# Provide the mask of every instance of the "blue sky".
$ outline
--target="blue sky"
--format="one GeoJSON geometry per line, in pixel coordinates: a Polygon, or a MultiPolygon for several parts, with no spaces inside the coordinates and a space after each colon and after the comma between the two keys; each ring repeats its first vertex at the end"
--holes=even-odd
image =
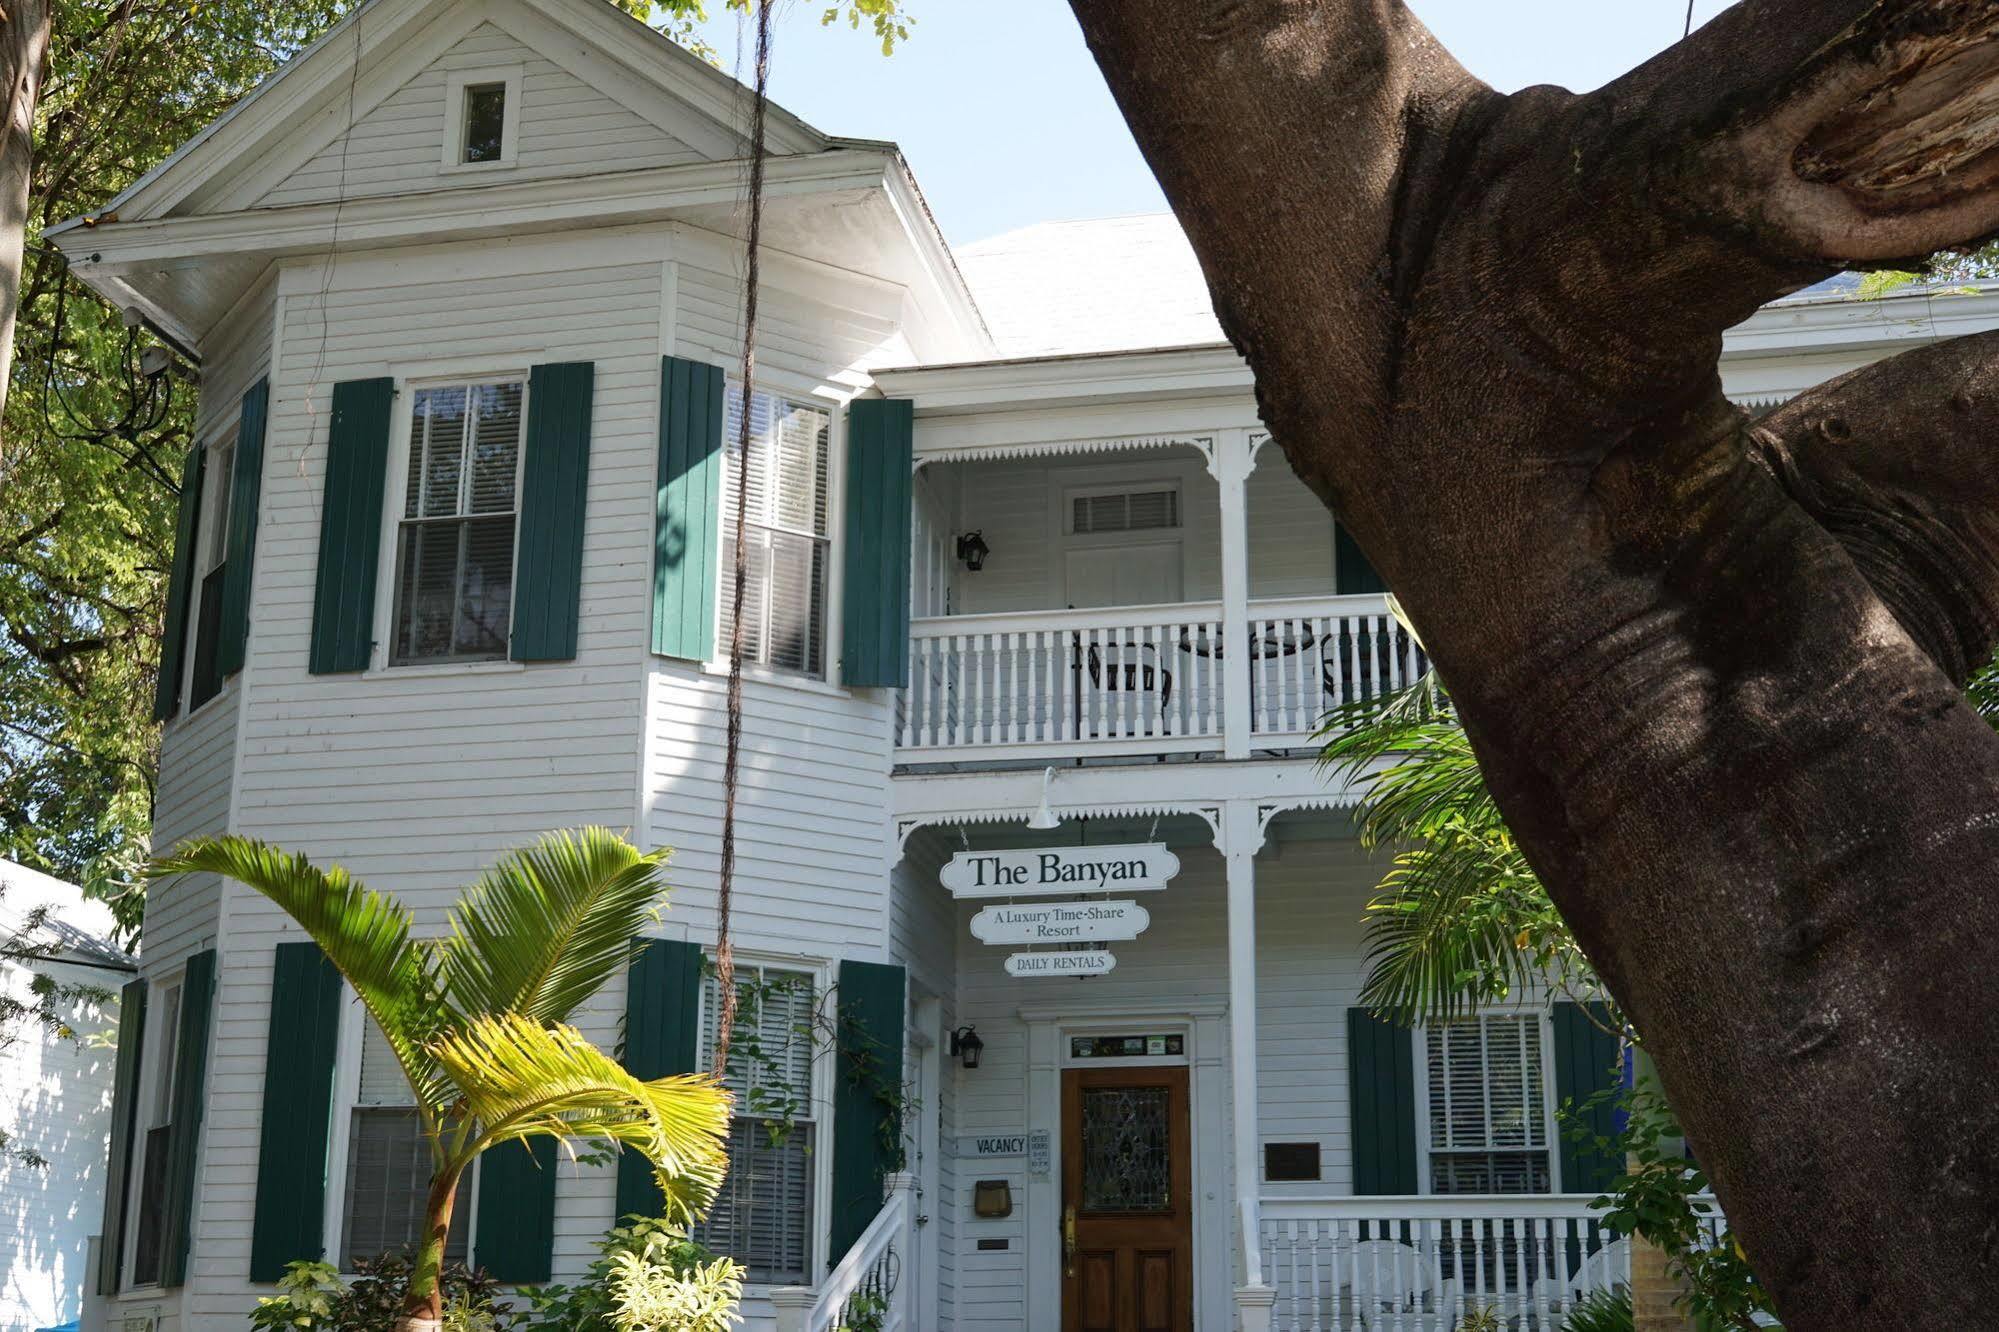
{"type": "MultiPolygon", "coordinates": [[[[774,41],[773,96],[828,133],[899,141],[950,241],[963,244],[1034,222],[1162,210],[1165,205],[1092,62],[1065,0],[907,0],[917,25],[910,41],[885,60],[868,34],[820,26],[819,17],[830,0],[783,0],[774,41]]],[[[1504,91],[1543,82],[1584,90],[1602,84],[1680,37],[1686,0],[1408,0],[1414,9],[1473,72],[1504,91]]],[[[709,38],[729,68],[737,53],[736,16],[721,14],[722,0],[710,0],[709,38]]],[[[1724,9],[1730,0],[1696,0],[1696,23],[1724,9]]]]}

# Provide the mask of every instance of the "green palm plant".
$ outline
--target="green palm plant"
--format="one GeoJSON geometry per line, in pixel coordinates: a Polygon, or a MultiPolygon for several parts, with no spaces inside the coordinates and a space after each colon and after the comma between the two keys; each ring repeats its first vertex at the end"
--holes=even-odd
{"type": "Polygon", "coordinates": [[[1591,988],[1591,973],[1571,935],[1524,856],[1487,788],[1475,754],[1433,671],[1403,690],[1335,709],[1321,723],[1322,764],[1363,790],[1357,812],[1359,838],[1365,850],[1394,848],[1392,865],[1366,909],[1366,974],[1360,999],[1368,1008],[1402,1024],[1451,1020],[1530,983],[1548,982],[1563,990],[1591,988]]]}
{"type": "Polygon", "coordinates": [[[299,923],[353,989],[399,1063],[413,1093],[433,1163],[425,1219],[403,1316],[404,1329],[431,1329],[443,1315],[440,1277],[459,1182],[489,1147],[537,1136],[616,1143],[644,1154],[659,1178],[672,1217],[692,1221],[707,1207],[725,1172],[729,1096],[706,1075],[637,1080],[568,1023],[575,1009],[628,963],[636,934],[657,915],[666,852],[642,853],[606,829],[554,833],[504,858],[468,887],[450,911],[446,935],[433,941],[412,938],[412,913],[394,899],[360,884],[338,866],[326,868],[260,841],[232,836],[190,840],[152,866],[154,876],[210,871],[261,891],[299,923]]]}

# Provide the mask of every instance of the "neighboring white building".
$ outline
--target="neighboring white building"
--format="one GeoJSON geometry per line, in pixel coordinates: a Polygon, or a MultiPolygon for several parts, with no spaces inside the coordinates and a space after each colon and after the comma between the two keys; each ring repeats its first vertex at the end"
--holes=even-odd
{"type": "MultiPolygon", "coordinates": [[[[1604,1042],[1575,1010],[1532,1000],[1449,1028],[1397,1031],[1358,1010],[1364,904],[1380,873],[1352,841],[1350,798],[1310,761],[1324,706],[1410,680],[1421,664],[1360,552],[1265,442],[1244,365],[1218,336],[1186,243],[1163,217],[1043,225],[952,254],[893,144],[836,138],[773,111],[752,497],[752,587],[735,947],[774,983],[759,1020],[774,1046],[817,1004],[839,1030],[756,1073],[799,1105],[783,1147],[743,1123],[733,1189],[705,1233],[752,1268],[751,1325],[826,1327],[858,1284],[890,1275],[902,1327],[985,1331],[1125,1326],[1328,1328],[1391,1304],[1411,1331],[1439,1332],[1476,1305],[1546,1328],[1578,1289],[1614,1280],[1622,1255],[1587,1220],[1604,1164],[1562,1140],[1552,1107],[1606,1079],[1604,1042]],[[982,940],[1037,928],[1003,898],[955,897],[939,876],[961,852],[1038,851],[1052,864],[1161,865],[1178,859],[1168,885],[1015,899],[1137,901],[1043,938],[1122,934],[1084,955],[982,940]]],[[[647,1076],[703,1063],[724,741],[719,576],[737,467],[732,451],[746,109],[741,88],[599,0],[373,0],[97,216],[50,229],[81,277],[200,358],[202,389],[168,645],[157,844],[228,829],[336,861],[414,903],[425,930],[484,865],[543,830],[598,822],[674,851],[664,930],[584,1025],[647,1076]]],[[[143,1047],[112,1157],[122,1188],[106,1234],[105,1312],[176,1331],[235,1325],[287,1258],[354,1255],[404,1238],[423,1189],[400,1091],[292,923],[241,886],[191,879],[155,892],[145,928],[143,1047]]],[[[1776,304],[1730,334],[1723,375],[1740,401],[1764,405],[1887,352],[1999,323],[1999,294],[1858,303],[1824,291],[1776,304]]],[[[545,1172],[484,1168],[461,1229],[469,1255],[512,1280],[574,1277],[638,1187],[614,1170],[565,1162],[545,1172]]]]}
{"type": "MultiPolygon", "coordinates": [[[[9,1151],[0,1155],[0,1332],[30,1332],[67,1323],[78,1316],[89,1281],[86,1263],[90,1240],[101,1229],[106,1155],[112,1106],[118,1002],[114,996],[103,1002],[86,999],[64,1002],[59,1009],[76,1034],[69,1040],[25,1019],[9,1030],[14,1040],[0,1051],[0,1130],[9,1136],[9,1151]],[[39,1157],[46,1165],[30,1164],[17,1152],[39,1157]]],[[[13,999],[33,1003],[31,987],[37,974],[66,989],[81,987],[115,996],[138,969],[135,960],[113,944],[116,920],[105,904],[87,900],[76,886],[0,858],[0,934],[47,961],[0,960],[0,984],[13,999]]]]}

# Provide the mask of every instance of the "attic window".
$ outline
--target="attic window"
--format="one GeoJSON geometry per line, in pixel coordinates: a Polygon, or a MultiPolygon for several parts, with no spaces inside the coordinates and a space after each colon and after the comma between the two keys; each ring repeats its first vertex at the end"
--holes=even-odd
{"type": "Polygon", "coordinates": [[[447,79],[442,169],[447,172],[482,171],[511,167],[516,164],[521,114],[523,71],[518,65],[455,71],[447,79]]]}
{"type": "Polygon", "coordinates": [[[504,81],[469,85],[464,89],[464,136],[462,161],[469,164],[502,161],[504,145],[508,88],[504,81]]]}

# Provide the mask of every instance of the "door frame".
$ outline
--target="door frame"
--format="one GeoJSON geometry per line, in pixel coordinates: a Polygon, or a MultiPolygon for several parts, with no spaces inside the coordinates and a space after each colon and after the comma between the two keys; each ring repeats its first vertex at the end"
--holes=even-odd
{"type": "Polygon", "coordinates": [[[1017,1012],[1026,1029],[1028,1076],[1026,1103],[1028,1129],[1050,1133],[1050,1174],[1027,1176],[1023,1300],[1027,1327],[1061,1328],[1062,1266],[1060,1226],[1062,1178],[1062,1073],[1066,1068],[1184,1064],[1189,1070],[1189,1162],[1194,1203],[1191,1220],[1194,1318],[1197,1329],[1230,1327],[1234,1273],[1234,1209],[1227,1169],[1233,1151],[1214,1131],[1230,1124],[1225,1000],[1204,1001],[1082,1000],[1024,1005],[1017,1012]],[[1138,1057],[1128,1060],[1070,1060],[1067,1041],[1071,1035],[1108,1034],[1113,1027],[1137,1027],[1150,1032],[1181,1033],[1187,1042],[1185,1058],[1138,1057]]]}

